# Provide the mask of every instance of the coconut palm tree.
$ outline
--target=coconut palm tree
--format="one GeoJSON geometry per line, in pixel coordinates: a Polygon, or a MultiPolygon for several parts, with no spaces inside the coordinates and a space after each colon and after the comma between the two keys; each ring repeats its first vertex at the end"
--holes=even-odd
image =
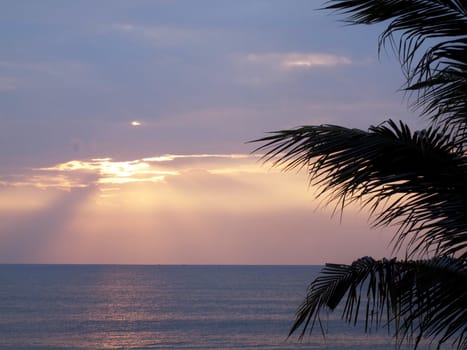
{"type": "Polygon", "coordinates": [[[310,285],[307,296],[298,310],[289,335],[299,330],[301,336],[314,329],[324,311],[334,310],[340,303],[344,305],[342,318],[355,324],[362,317],[365,321],[365,330],[384,326],[393,332],[397,345],[408,342],[416,349],[423,337],[440,346],[447,344],[458,349],[467,349],[467,59],[467,0],[333,0],[327,2],[325,8],[344,13],[351,24],[387,23],[387,29],[380,35],[379,49],[389,42],[400,60],[407,84],[404,88],[412,97],[412,107],[430,124],[426,129],[413,132],[405,123],[388,120],[365,131],[333,125],[304,126],[296,129],[278,131],[256,141],[263,144],[256,150],[265,152],[265,158],[286,169],[305,167],[309,172],[311,184],[322,187],[319,196],[343,211],[348,204],[356,203],[368,209],[374,226],[396,225],[398,229],[394,241],[394,251],[406,248],[405,259],[375,259],[368,257],[359,258],[350,265],[328,264],[310,285]]]}

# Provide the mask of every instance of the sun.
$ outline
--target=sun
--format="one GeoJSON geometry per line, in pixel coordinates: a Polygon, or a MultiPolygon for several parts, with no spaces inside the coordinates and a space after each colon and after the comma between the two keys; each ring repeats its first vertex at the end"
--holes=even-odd
{"type": "Polygon", "coordinates": [[[131,121],[130,125],[133,126],[141,126],[142,124],[141,122],[137,120],[132,120],[134,121],[131,121]]]}

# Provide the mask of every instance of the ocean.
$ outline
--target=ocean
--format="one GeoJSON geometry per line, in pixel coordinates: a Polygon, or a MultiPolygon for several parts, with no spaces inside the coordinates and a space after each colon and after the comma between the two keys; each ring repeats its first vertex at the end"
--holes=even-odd
{"type": "Polygon", "coordinates": [[[382,350],[395,348],[391,338],[384,333],[366,335],[360,327],[354,327],[341,321],[338,313],[329,315],[324,322],[327,332],[325,339],[318,328],[314,334],[298,342],[297,335],[287,339],[287,334],[293,320],[296,309],[305,295],[308,284],[320,270],[320,266],[181,266],[85,265],[0,265],[0,349],[215,349],[343,349],[382,350]]]}

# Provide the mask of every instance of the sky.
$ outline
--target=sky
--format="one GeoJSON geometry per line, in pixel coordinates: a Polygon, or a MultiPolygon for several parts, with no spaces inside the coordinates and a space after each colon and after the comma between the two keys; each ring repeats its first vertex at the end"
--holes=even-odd
{"type": "Polygon", "coordinates": [[[395,229],[371,229],[366,211],[350,207],[341,215],[332,215],[334,208],[317,199],[304,171],[285,172],[261,161],[261,153],[252,153],[257,145],[248,143],[270,131],[316,124],[334,124],[366,129],[389,118],[414,122],[405,97],[399,90],[403,82],[398,62],[390,50],[377,51],[378,36],[383,26],[347,26],[335,12],[318,10],[324,2],[303,0],[173,0],[29,1],[3,0],[0,15],[0,251],[0,263],[207,264],[322,264],[326,262],[349,263],[360,256],[391,257],[390,241],[395,229]]]}

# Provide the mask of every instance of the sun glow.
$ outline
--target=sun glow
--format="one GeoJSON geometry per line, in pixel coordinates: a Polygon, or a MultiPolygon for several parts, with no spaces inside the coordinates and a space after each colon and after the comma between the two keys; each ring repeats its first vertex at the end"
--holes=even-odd
{"type": "Polygon", "coordinates": [[[133,126],[140,126],[143,124],[139,121],[135,120],[131,122],[130,125],[133,126]]]}
{"type": "MultiPolygon", "coordinates": [[[[33,187],[45,190],[64,190],[71,192],[87,188],[95,190],[94,202],[106,207],[151,209],[172,207],[185,210],[208,207],[218,210],[222,206],[226,211],[237,212],[249,208],[254,211],[258,207],[266,208],[276,205],[269,201],[265,195],[251,196],[252,186],[262,191],[264,180],[260,180],[267,174],[268,182],[273,182],[280,170],[274,171],[258,162],[259,155],[235,154],[167,154],[131,160],[114,160],[108,157],[96,158],[88,160],[73,160],[48,167],[34,169],[28,177],[22,177],[19,183],[5,182],[4,186],[13,185],[17,188],[26,187],[33,187]]],[[[273,186],[276,192],[290,191],[289,186],[273,186]]]]}
{"type": "MultiPolygon", "coordinates": [[[[16,179],[15,186],[31,186],[45,188],[55,188],[66,189],[96,185],[126,184],[133,183],[160,183],[166,181],[167,177],[194,174],[194,170],[213,175],[241,173],[262,174],[268,171],[267,168],[256,162],[261,155],[237,154],[167,154],[159,156],[145,157],[140,159],[124,161],[117,161],[108,157],[85,160],[73,160],[52,166],[32,169],[34,173],[29,176],[30,182],[26,178],[16,179]]],[[[4,185],[13,185],[13,181],[7,182],[3,181],[4,185]]]]}
{"type": "MultiPolygon", "coordinates": [[[[96,158],[88,160],[74,160],[49,167],[33,169],[30,174],[22,174],[19,184],[13,177],[3,178],[0,194],[0,226],[4,255],[9,252],[9,241],[13,246],[18,238],[23,242],[31,242],[30,249],[12,257],[13,261],[37,261],[78,263],[83,261],[105,263],[235,263],[239,259],[252,263],[271,262],[269,257],[278,256],[286,245],[292,245],[293,256],[284,261],[302,263],[309,260],[295,259],[295,255],[305,257],[312,256],[317,262],[325,258],[320,255],[322,251],[334,251],[333,238],[339,230],[338,222],[328,231],[322,223],[320,214],[311,214],[316,207],[311,191],[306,186],[307,173],[285,173],[258,162],[257,156],[220,154],[166,154],[125,161],[108,158],[96,158]],[[294,232],[295,241],[289,239],[289,235],[281,237],[281,232],[294,232]],[[308,234],[313,227],[319,228],[312,234],[308,234]],[[312,253],[308,252],[310,246],[316,246],[312,253]],[[258,254],[258,245],[264,254],[258,254]]],[[[350,223],[360,214],[352,212],[350,223]]],[[[326,211],[326,223],[330,214],[326,211]]],[[[353,230],[362,230],[360,225],[353,230]]],[[[354,237],[345,246],[353,243],[354,237]]]]}
{"type": "MultiPolygon", "coordinates": [[[[34,169],[44,172],[49,172],[51,175],[41,175],[44,177],[56,177],[59,173],[63,178],[65,174],[77,176],[88,173],[95,174],[96,179],[92,183],[99,184],[119,184],[135,182],[159,182],[164,181],[166,175],[174,176],[178,175],[178,171],[174,170],[164,170],[156,168],[146,161],[141,160],[121,161],[114,161],[110,158],[96,158],[88,161],[74,160],[49,167],[34,169]]],[[[62,187],[67,184],[71,187],[77,187],[75,183],[62,181],[62,187]]],[[[83,176],[83,181],[90,179],[83,176]]]]}

